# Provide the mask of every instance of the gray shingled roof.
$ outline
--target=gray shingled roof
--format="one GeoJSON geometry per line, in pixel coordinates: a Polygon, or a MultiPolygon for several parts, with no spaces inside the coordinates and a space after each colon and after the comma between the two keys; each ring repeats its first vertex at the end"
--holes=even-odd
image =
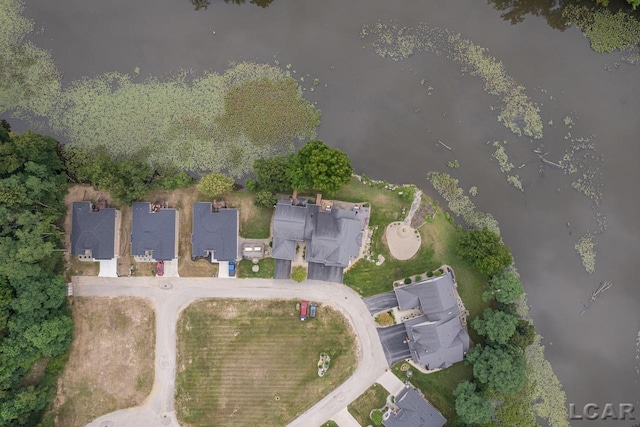
{"type": "Polygon", "coordinates": [[[459,318],[453,318],[445,322],[433,321],[429,321],[425,315],[409,320],[404,323],[409,339],[409,347],[412,357],[416,363],[427,366],[430,370],[438,368],[445,368],[453,364],[463,360],[464,354],[469,349],[469,338],[467,332],[461,325],[459,318]]]}
{"type": "Polygon", "coordinates": [[[289,201],[282,201],[277,204],[274,218],[273,245],[272,256],[277,259],[294,260],[296,242],[308,241],[305,257],[307,261],[333,267],[345,267],[349,265],[350,257],[358,255],[362,240],[361,222],[355,218],[355,212],[338,209],[335,209],[331,212],[320,212],[319,206],[311,204],[304,206],[293,206],[289,201]]]}
{"type": "Polygon", "coordinates": [[[395,398],[395,405],[401,409],[396,413],[390,412],[386,414],[382,424],[386,427],[442,427],[447,421],[437,410],[412,387],[405,387],[395,398]]]}
{"type": "Polygon", "coordinates": [[[152,251],[153,258],[157,260],[173,260],[176,256],[176,209],[161,209],[157,212],[152,213],[150,209],[151,205],[147,202],[135,202],[133,205],[132,222],[131,245],[132,256],[144,256],[147,251],[152,251]]]}
{"type": "Polygon", "coordinates": [[[439,320],[448,319],[458,316],[460,313],[454,294],[454,286],[451,273],[445,273],[445,274],[427,279],[416,283],[404,286],[399,286],[394,289],[398,300],[400,310],[408,310],[419,306],[421,310],[430,320],[439,320]]]}
{"type": "Polygon", "coordinates": [[[71,250],[73,255],[85,255],[85,250],[90,250],[94,259],[102,260],[111,259],[114,257],[115,250],[114,246],[115,232],[116,210],[112,208],[104,208],[93,213],[90,202],[73,202],[71,242],[71,250]]]}
{"type": "Polygon", "coordinates": [[[193,206],[193,232],[191,236],[192,250],[192,258],[204,257],[208,257],[210,252],[214,252],[212,259],[219,261],[233,261],[237,259],[238,247],[238,213],[237,209],[222,209],[217,212],[212,212],[212,203],[196,202],[193,206]]]}

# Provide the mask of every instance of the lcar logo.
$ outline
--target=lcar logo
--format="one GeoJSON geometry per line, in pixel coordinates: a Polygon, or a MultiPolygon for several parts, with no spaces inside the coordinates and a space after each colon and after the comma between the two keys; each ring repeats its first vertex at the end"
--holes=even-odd
{"type": "Polygon", "coordinates": [[[569,407],[569,420],[627,420],[632,421],[636,420],[634,413],[634,405],[631,403],[622,403],[618,404],[608,403],[601,407],[597,404],[593,403],[586,403],[583,408],[576,407],[576,405],[570,402],[569,407]]]}

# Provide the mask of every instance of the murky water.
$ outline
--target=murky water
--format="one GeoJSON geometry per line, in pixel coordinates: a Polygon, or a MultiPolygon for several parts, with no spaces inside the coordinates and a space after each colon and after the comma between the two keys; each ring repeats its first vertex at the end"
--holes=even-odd
{"type": "Polygon", "coordinates": [[[640,412],[640,389],[635,342],[640,325],[640,287],[635,269],[640,247],[638,184],[640,90],[640,68],[624,64],[616,68],[620,55],[593,54],[580,31],[570,28],[563,32],[550,28],[543,17],[528,16],[519,25],[510,25],[491,5],[472,0],[443,2],[363,0],[277,0],[265,8],[212,2],[206,10],[195,11],[187,0],[85,2],[72,0],[63,2],[27,1],[26,14],[45,29],[34,42],[52,50],[66,81],[112,70],[129,73],[139,66],[141,75],[163,76],[183,69],[223,71],[229,62],[248,60],[291,64],[296,77],[305,76],[306,96],[324,111],[318,137],[348,152],[358,172],[394,182],[413,182],[430,191],[424,176],[428,170],[448,171],[460,179],[462,187],[478,186],[477,206],[498,218],[506,244],[511,246],[528,294],[537,330],[544,336],[548,357],[566,389],[568,400],[580,407],[586,403],[634,403],[640,412]],[[398,63],[377,56],[369,41],[358,38],[363,25],[394,19],[399,25],[416,26],[421,22],[459,32],[503,62],[508,73],[540,104],[545,127],[543,140],[534,143],[515,136],[496,121],[496,99],[483,91],[480,79],[460,74],[459,66],[437,55],[420,53],[398,63]],[[512,161],[516,166],[537,158],[531,150],[542,145],[551,160],[559,160],[569,147],[563,117],[572,116],[577,126],[570,130],[574,136],[594,136],[598,152],[604,157],[602,213],[607,217],[607,232],[597,236],[597,261],[595,274],[587,275],[572,245],[587,231],[596,229],[591,202],[571,188],[563,172],[546,166],[540,175],[538,160],[517,171],[526,184],[524,194],[509,185],[490,157],[494,149],[485,142],[506,139],[512,161]],[[582,316],[581,305],[602,279],[615,284],[582,316]],[[446,162],[458,159],[461,168],[448,169],[446,162]],[[313,77],[321,81],[313,93],[310,89],[313,77]],[[454,148],[452,152],[442,148],[437,139],[454,148]]]}

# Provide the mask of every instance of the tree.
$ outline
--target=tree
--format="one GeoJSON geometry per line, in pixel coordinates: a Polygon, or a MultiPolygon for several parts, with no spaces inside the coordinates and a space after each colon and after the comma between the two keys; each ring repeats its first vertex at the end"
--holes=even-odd
{"type": "Polygon", "coordinates": [[[509,340],[509,344],[516,348],[519,348],[523,350],[527,347],[532,344],[535,338],[535,330],[534,326],[530,321],[523,319],[518,319],[515,332],[509,340]]]}
{"type": "Polygon", "coordinates": [[[518,274],[514,269],[509,268],[500,271],[492,277],[486,286],[486,289],[482,296],[483,300],[487,301],[491,298],[495,298],[497,302],[505,304],[512,303],[524,293],[524,290],[518,274]]]}
{"type": "Polygon", "coordinates": [[[480,272],[491,276],[514,262],[510,252],[509,248],[502,243],[499,236],[486,228],[479,230],[469,230],[462,235],[458,244],[458,253],[464,260],[473,264],[480,272]]]}
{"type": "Polygon", "coordinates": [[[498,310],[493,310],[487,307],[484,311],[481,317],[476,318],[472,323],[472,325],[480,335],[486,337],[491,344],[506,345],[509,341],[516,331],[516,327],[519,319],[515,316],[498,310]]]}
{"type": "Polygon", "coordinates": [[[277,200],[276,196],[270,192],[266,190],[261,190],[256,193],[254,200],[254,205],[261,207],[272,207],[276,204],[277,200]]]}
{"type": "Polygon", "coordinates": [[[455,409],[457,414],[462,422],[469,425],[478,424],[485,424],[490,421],[494,413],[494,409],[490,401],[485,398],[476,391],[476,385],[468,381],[458,384],[453,393],[455,397],[455,409]]]}
{"type": "Polygon", "coordinates": [[[287,174],[293,188],[300,190],[312,189],[329,194],[335,194],[341,187],[349,181],[353,172],[349,157],[344,152],[327,146],[324,142],[315,140],[308,143],[300,149],[297,155],[288,163],[287,174]]]}
{"type": "Polygon", "coordinates": [[[292,268],[291,275],[291,279],[299,283],[307,279],[307,270],[303,267],[301,266],[297,266],[292,268]]]}
{"type": "Polygon", "coordinates": [[[500,393],[514,393],[522,389],[526,383],[525,362],[523,355],[500,348],[489,346],[484,347],[480,346],[476,346],[466,354],[466,361],[473,365],[473,373],[475,379],[500,393]]]}
{"type": "Polygon", "coordinates": [[[291,189],[291,183],[287,175],[287,169],[288,165],[292,160],[292,156],[277,156],[272,158],[262,159],[257,159],[254,163],[254,172],[256,175],[260,187],[273,193],[282,192],[289,192],[291,189]]]}
{"type": "Polygon", "coordinates": [[[221,173],[212,172],[202,177],[198,185],[199,191],[204,195],[211,198],[217,198],[228,192],[232,189],[234,183],[233,179],[221,173]]]}

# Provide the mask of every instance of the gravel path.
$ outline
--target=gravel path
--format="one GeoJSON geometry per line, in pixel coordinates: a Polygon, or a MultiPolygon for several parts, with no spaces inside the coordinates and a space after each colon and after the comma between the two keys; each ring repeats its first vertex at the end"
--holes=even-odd
{"type": "Polygon", "coordinates": [[[342,313],[351,325],[356,336],[358,365],[352,377],[291,423],[290,426],[318,426],[331,419],[359,396],[383,374],[388,367],[374,322],[365,304],[356,292],[343,285],[309,281],[299,284],[289,280],[248,279],[174,278],[134,277],[122,278],[74,277],[74,296],[131,296],[147,298],[154,303],[156,311],[156,341],[155,382],[150,395],[142,406],[118,411],[99,417],[87,426],[96,427],[179,426],[175,414],[174,403],[176,353],[176,324],[180,311],[196,300],[204,298],[289,299],[304,299],[317,301],[331,306],[342,313]]]}

